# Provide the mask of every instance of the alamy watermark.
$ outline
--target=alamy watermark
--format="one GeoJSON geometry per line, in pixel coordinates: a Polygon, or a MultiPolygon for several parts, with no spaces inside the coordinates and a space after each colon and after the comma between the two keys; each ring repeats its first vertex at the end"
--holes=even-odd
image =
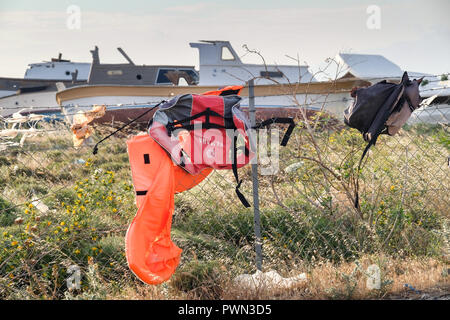
{"type": "Polygon", "coordinates": [[[381,29],[381,8],[377,5],[369,5],[366,10],[366,13],[369,15],[366,21],[366,25],[369,30],[377,30],[381,29]]]}
{"type": "Polygon", "coordinates": [[[66,20],[66,27],[70,30],[80,30],[81,28],[81,10],[79,6],[75,5],[71,5],[67,7],[66,12],[68,16],[66,20]]]}
{"type": "Polygon", "coordinates": [[[69,276],[66,280],[66,284],[69,291],[76,290],[80,290],[81,288],[81,274],[80,267],[77,265],[72,265],[67,269],[67,273],[69,276]]]}
{"type": "Polygon", "coordinates": [[[366,271],[367,280],[366,281],[366,287],[370,290],[379,290],[381,287],[381,271],[377,264],[371,264],[366,271]]]}
{"type": "Polygon", "coordinates": [[[202,123],[195,124],[195,130],[187,131],[183,129],[176,129],[172,131],[169,139],[161,138],[160,144],[170,153],[174,161],[182,165],[187,171],[194,171],[205,165],[217,168],[226,168],[231,169],[234,162],[239,167],[250,163],[254,164],[258,162],[260,165],[260,173],[263,175],[274,175],[278,173],[279,167],[280,132],[277,128],[267,129],[260,129],[238,130],[230,129],[222,130],[213,128],[209,129],[202,129],[202,123]],[[236,158],[234,158],[234,150],[236,150],[236,158]]]}

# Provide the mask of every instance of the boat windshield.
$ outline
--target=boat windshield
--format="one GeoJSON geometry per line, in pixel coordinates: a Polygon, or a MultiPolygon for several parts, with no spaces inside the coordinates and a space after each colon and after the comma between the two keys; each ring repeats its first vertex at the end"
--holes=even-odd
{"type": "Polygon", "coordinates": [[[179,79],[184,78],[189,85],[194,85],[198,84],[199,77],[196,71],[191,69],[176,69],[162,68],[164,69],[159,69],[156,82],[158,84],[171,84],[178,85],[179,79]]]}

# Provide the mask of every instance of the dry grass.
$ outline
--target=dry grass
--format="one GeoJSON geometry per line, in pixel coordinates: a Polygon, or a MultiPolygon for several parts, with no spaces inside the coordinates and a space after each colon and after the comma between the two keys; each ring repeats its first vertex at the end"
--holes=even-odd
{"type": "MultiPolygon", "coordinates": [[[[275,292],[260,290],[256,292],[245,291],[228,283],[230,287],[224,290],[223,299],[312,299],[316,300],[329,299],[388,299],[393,296],[402,296],[414,294],[412,290],[405,287],[405,283],[420,291],[432,291],[436,290],[445,291],[450,295],[450,278],[448,274],[449,263],[431,258],[421,258],[395,259],[384,256],[365,256],[359,260],[359,267],[355,262],[351,262],[334,265],[329,262],[320,262],[308,270],[304,270],[300,272],[306,272],[308,281],[291,290],[275,292]],[[382,286],[379,290],[369,290],[366,285],[367,277],[365,272],[372,263],[380,266],[382,286]]],[[[298,271],[291,274],[299,273],[298,271]]]]}
{"type": "Polygon", "coordinates": [[[366,299],[422,299],[425,292],[427,298],[439,298],[450,295],[450,278],[448,274],[449,262],[430,258],[418,258],[396,259],[385,256],[365,256],[359,260],[359,263],[351,262],[334,265],[329,262],[318,262],[315,266],[308,269],[292,271],[291,276],[304,272],[307,274],[307,280],[288,290],[267,290],[260,288],[256,291],[247,290],[234,284],[230,275],[224,275],[221,293],[213,292],[206,286],[196,288],[189,292],[174,290],[172,280],[158,286],[149,286],[139,283],[125,287],[114,294],[107,295],[106,299],[149,300],[207,299],[240,300],[280,299],[287,300],[302,300],[351,299],[355,300],[366,299]],[[369,290],[366,284],[367,276],[365,272],[372,263],[380,266],[382,286],[379,290],[369,290]],[[406,283],[417,291],[407,288],[406,283]]]}

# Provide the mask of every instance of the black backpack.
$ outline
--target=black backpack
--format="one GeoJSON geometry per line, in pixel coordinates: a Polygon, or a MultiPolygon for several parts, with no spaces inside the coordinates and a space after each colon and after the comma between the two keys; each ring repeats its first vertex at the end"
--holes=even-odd
{"type": "MultiPolygon", "coordinates": [[[[392,135],[398,132],[399,128],[406,122],[413,111],[419,107],[420,100],[419,89],[418,89],[422,79],[410,81],[407,73],[405,71],[399,84],[388,82],[384,80],[366,88],[353,88],[351,94],[355,99],[353,104],[344,111],[344,121],[346,125],[359,130],[362,134],[364,139],[368,143],[364,150],[358,165],[358,176],[359,174],[362,162],[370,147],[375,144],[380,134],[388,134],[392,135]]],[[[355,203],[355,207],[359,209],[359,197],[358,193],[359,185],[358,178],[356,182],[355,203]]]]}

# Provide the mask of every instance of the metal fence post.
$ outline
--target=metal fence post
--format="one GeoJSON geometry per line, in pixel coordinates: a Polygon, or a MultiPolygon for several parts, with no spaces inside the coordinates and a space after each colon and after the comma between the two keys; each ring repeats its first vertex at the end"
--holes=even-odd
{"type": "MultiPolygon", "coordinates": [[[[261,227],[261,223],[259,207],[258,181],[258,177],[257,154],[255,154],[255,161],[252,161],[251,167],[252,169],[253,195],[254,219],[255,244],[256,260],[256,264],[257,270],[262,271],[262,250],[261,227]]],[[[252,79],[248,81],[249,91],[249,112],[250,120],[252,128],[256,126],[256,116],[254,90],[254,80],[252,79]]]]}

